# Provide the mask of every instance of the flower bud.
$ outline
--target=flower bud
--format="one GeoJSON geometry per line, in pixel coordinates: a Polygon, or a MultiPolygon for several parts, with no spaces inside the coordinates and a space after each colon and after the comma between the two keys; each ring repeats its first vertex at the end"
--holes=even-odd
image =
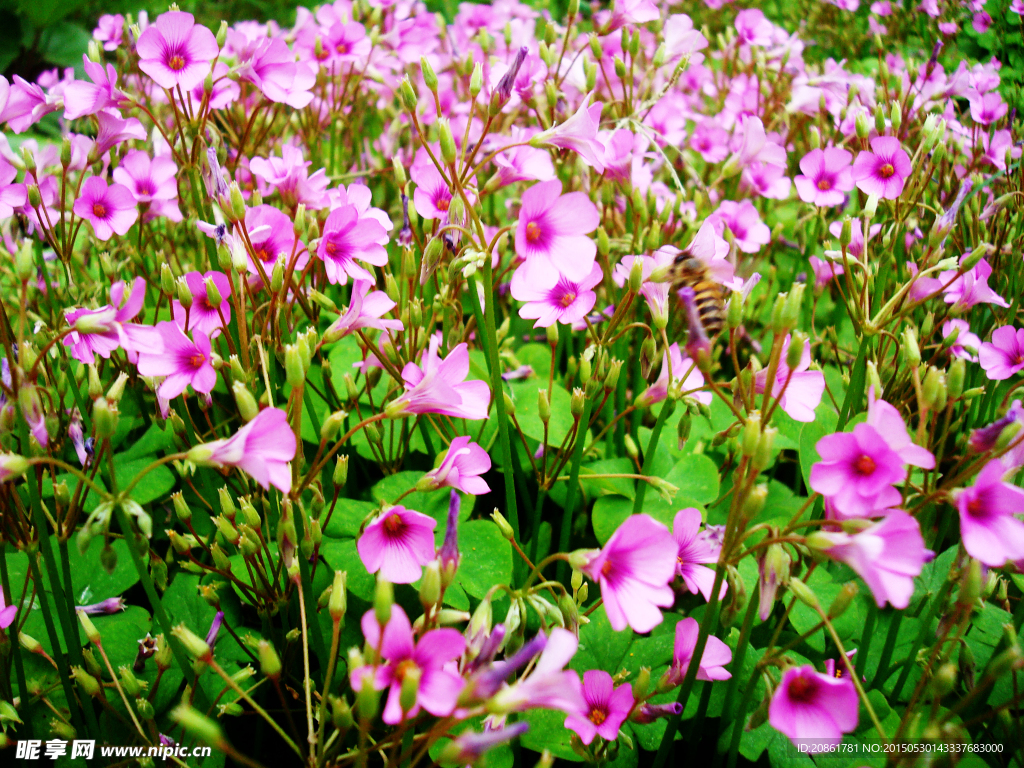
{"type": "Polygon", "coordinates": [[[261,671],[264,676],[273,679],[279,678],[282,668],[279,656],[271,643],[265,640],[260,640],[257,647],[261,671]]]}
{"type": "Polygon", "coordinates": [[[932,410],[940,410],[945,407],[947,399],[947,390],[944,374],[938,369],[933,367],[929,367],[922,385],[922,400],[927,407],[932,410]]]}
{"type": "Polygon", "coordinates": [[[878,103],[875,107],[874,116],[875,124],[875,128],[878,134],[884,135],[886,131],[886,118],[884,113],[882,104],[878,103]]]}
{"type": "Polygon", "coordinates": [[[798,332],[792,335],[786,358],[786,365],[792,370],[794,370],[800,365],[806,345],[807,339],[806,333],[798,332]]]}
{"type": "Polygon", "coordinates": [[[793,594],[802,602],[813,609],[819,608],[819,602],[813,590],[798,578],[791,576],[789,580],[788,585],[793,594]]]}
{"type": "Polygon", "coordinates": [[[199,660],[208,661],[212,659],[212,653],[209,645],[201,638],[195,634],[183,624],[179,624],[172,629],[172,634],[182,643],[189,654],[199,660]]]}
{"type": "Polygon", "coordinates": [[[951,662],[946,662],[939,667],[936,671],[930,683],[932,694],[936,697],[940,699],[953,691],[957,681],[958,673],[957,666],[951,662]]]}
{"type": "Polygon", "coordinates": [[[457,156],[457,151],[449,121],[445,118],[440,118],[437,122],[439,133],[439,140],[442,159],[447,166],[454,166],[457,156]]]}
{"type": "MultiPolygon", "coordinates": [[[[95,400],[93,407],[93,418],[95,433],[96,437],[100,440],[110,438],[116,430],[118,421],[118,415],[116,409],[112,408],[110,403],[103,397],[100,397],[95,400]]],[[[27,388],[21,391],[26,392],[27,388]]]]}
{"type": "Polygon", "coordinates": [[[440,565],[437,560],[433,560],[424,565],[419,594],[420,601],[426,611],[431,606],[437,605],[441,601],[442,591],[440,565]]]}
{"type": "Polygon", "coordinates": [[[422,56],[421,57],[420,61],[423,79],[426,86],[432,93],[436,93],[438,86],[438,78],[432,67],[426,57],[422,56]]]}
{"type": "Polygon", "coordinates": [[[583,414],[585,402],[584,390],[577,387],[573,391],[570,402],[570,412],[574,419],[579,420],[583,414]]]}
{"type": "Polygon", "coordinates": [[[240,188],[237,182],[233,181],[228,185],[230,208],[231,223],[243,221],[246,213],[246,206],[244,198],[240,188]]]}
{"type": "Polygon", "coordinates": [[[189,735],[206,744],[213,746],[226,745],[227,743],[220,725],[215,721],[207,717],[187,704],[183,704],[176,707],[170,714],[171,719],[180,724],[189,735]]]}
{"type": "Polygon", "coordinates": [[[902,349],[907,363],[913,368],[919,367],[921,361],[921,354],[918,345],[916,331],[912,326],[907,326],[902,335],[902,349]]]}
{"type": "Polygon", "coordinates": [[[404,108],[410,112],[416,112],[418,101],[418,97],[414,88],[407,74],[400,84],[399,92],[404,108]]]}
{"type": "Polygon", "coordinates": [[[833,601],[828,610],[828,614],[829,619],[835,619],[843,615],[859,592],[859,587],[856,582],[851,581],[844,584],[839,593],[833,601]]]}
{"type": "Polygon", "coordinates": [[[954,399],[960,398],[963,393],[963,389],[966,373],[966,361],[962,358],[956,358],[951,364],[947,376],[946,387],[948,396],[954,399]]]}
{"type": "Polygon", "coordinates": [[[259,408],[254,397],[242,381],[236,380],[232,385],[232,391],[239,413],[245,422],[251,422],[259,413],[259,408]]]}
{"type": "Polygon", "coordinates": [[[346,484],[347,480],[349,461],[348,454],[338,457],[333,475],[332,480],[336,489],[340,489],[346,484]]]}
{"type": "Polygon", "coordinates": [[[376,618],[378,622],[382,627],[388,623],[391,617],[393,602],[394,604],[394,592],[392,583],[384,579],[378,575],[376,583],[373,604],[376,618]]]}
{"type": "Polygon", "coordinates": [[[505,518],[496,507],[490,516],[498,527],[502,535],[510,541],[514,539],[514,531],[505,518]]]}
{"type": "Polygon", "coordinates": [[[98,680],[87,672],[82,667],[72,666],[71,671],[77,688],[87,696],[96,697],[103,696],[102,688],[98,680]]]}
{"type": "Polygon", "coordinates": [[[97,646],[101,644],[101,636],[89,617],[84,610],[79,609],[77,612],[78,618],[87,637],[90,642],[97,646]]]}
{"type": "Polygon", "coordinates": [[[745,518],[749,520],[758,516],[764,509],[769,491],[767,484],[759,483],[748,493],[742,504],[742,512],[745,518]]]}
{"type": "Polygon", "coordinates": [[[902,110],[899,101],[894,100],[892,104],[890,115],[890,119],[894,132],[898,132],[902,123],[902,110]]]}
{"type": "Polygon", "coordinates": [[[347,574],[342,571],[335,571],[331,594],[328,604],[328,609],[333,621],[340,621],[345,615],[347,608],[347,599],[346,590],[347,574]]]}

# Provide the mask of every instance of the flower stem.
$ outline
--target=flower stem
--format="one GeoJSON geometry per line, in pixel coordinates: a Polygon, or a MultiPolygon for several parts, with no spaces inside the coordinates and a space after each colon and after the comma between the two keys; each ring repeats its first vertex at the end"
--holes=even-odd
{"type": "Polygon", "coordinates": [[[263,709],[218,665],[214,659],[210,658],[207,662],[212,670],[222,678],[232,690],[236,693],[247,703],[274,729],[296,754],[302,757],[302,752],[292,739],[288,736],[277,722],[263,709]]]}
{"type": "MultiPolygon", "coordinates": [[[[663,403],[651,435],[644,457],[644,461],[642,469],[642,474],[649,477],[652,471],[657,447],[665,422],[674,410],[676,401],[667,398],[663,403]]],[[[647,483],[639,483],[636,490],[632,514],[639,514],[642,510],[647,487],[647,483]]]]}
{"type": "MultiPolygon", "coordinates": [[[[577,426],[575,442],[567,489],[566,498],[559,538],[559,552],[566,552],[570,549],[572,516],[574,509],[580,466],[589,429],[588,430],[592,406],[591,398],[585,398],[583,411],[577,426]]],[[[558,564],[558,580],[565,581],[569,567],[567,562],[563,561],[558,564]]],[[[644,483],[640,487],[646,487],[644,483]]]]}

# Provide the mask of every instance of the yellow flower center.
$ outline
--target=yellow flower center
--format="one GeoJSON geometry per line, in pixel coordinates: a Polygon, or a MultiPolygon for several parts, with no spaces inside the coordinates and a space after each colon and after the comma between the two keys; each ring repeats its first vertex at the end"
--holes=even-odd
{"type": "Polygon", "coordinates": [[[534,222],[529,222],[526,227],[526,237],[528,241],[533,242],[537,241],[541,235],[541,229],[538,224],[534,222]]]}
{"type": "Polygon", "coordinates": [[[183,57],[177,54],[170,57],[168,61],[169,68],[175,71],[181,71],[185,66],[185,61],[183,57]]]}
{"type": "Polygon", "coordinates": [[[879,168],[879,173],[883,178],[887,179],[894,175],[895,171],[894,166],[890,163],[886,163],[879,168]]]}

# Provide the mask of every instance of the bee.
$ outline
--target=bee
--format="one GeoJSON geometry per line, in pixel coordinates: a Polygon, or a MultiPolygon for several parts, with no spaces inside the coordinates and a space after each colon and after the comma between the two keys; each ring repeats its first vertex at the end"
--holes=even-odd
{"type": "Polygon", "coordinates": [[[684,252],[676,258],[670,269],[669,276],[673,292],[687,285],[694,290],[697,309],[704,328],[709,337],[714,338],[724,327],[726,320],[726,304],[723,286],[711,278],[705,264],[699,259],[684,252]]]}

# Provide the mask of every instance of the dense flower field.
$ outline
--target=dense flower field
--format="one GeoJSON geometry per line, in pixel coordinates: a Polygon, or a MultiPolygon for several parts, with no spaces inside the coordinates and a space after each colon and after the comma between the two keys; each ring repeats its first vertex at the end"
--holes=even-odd
{"type": "Polygon", "coordinates": [[[723,766],[1021,765],[1024,591],[1024,397],[1021,121],[1001,93],[1000,61],[952,60],[942,43],[959,29],[1019,28],[1022,0],[870,4],[866,59],[831,59],[815,39],[866,17],[857,0],[808,4],[811,23],[785,30],[766,8],[626,0],[550,13],[512,0],[460,7],[448,21],[413,0],[338,2],[299,12],[293,27],[242,21],[213,30],[183,11],[100,18],[83,69],[1,81],[0,258],[0,745],[5,755],[86,764],[77,743],[163,748],[175,765],[551,765],[554,759],[629,767],[692,760],[723,766]],[[215,751],[201,762],[184,751],[204,744],[215,751]]]}

